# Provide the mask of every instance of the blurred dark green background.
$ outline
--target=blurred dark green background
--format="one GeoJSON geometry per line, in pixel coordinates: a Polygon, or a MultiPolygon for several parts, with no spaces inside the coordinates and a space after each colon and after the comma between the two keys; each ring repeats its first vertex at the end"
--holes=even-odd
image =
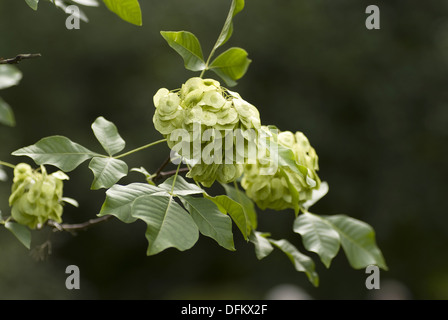
{"type": "MultiPolygon", "coordinates": [[[[256,259],[252,244],[246,244],[239,233],[235,232],[236,252],[228,252],[203,235],[192,250],[181,252],[171,249],[152,257],[146,257],[145,224],[137,222],[128,226],[115,219],[74,236],[46,231],[33,234],[33,247],[51,239],[53,252],[44,262],[34,260],[26,249],[5,229],[0,229],[0,299],[265,299],[279,292],[302,295],[315,299],[370,299],[383,298],[448,299],[448,189],[446,182],[448,175],[448,3],[444,1],[399,1],[247,0],[245,10],[236,17],[234,35],[228,45],[245,47],[253,61],[247,74],[235,89],[246,99],[258,107],[264,124],[273,124],[284,130],[304,131],[319,154],[321,178],[329,183],[331,192],[313,208],[317,214],[346,214],[372,224],[390,270],[381,274],[381,290],[372,292],[365,289],[365,270],[352,270],[341,250],[329,270],[312,254],[322,281],[319,288],[313,288],[302,273],[296,272],[286,257],[277,251],[261,262],[256,259]],[[79,265],[81,273],[81,290],[68,291],[65,287],[65,267],[72,264],[79,265]],[[365,26],[365,8],[371,4],[379,5],[381,12],[381,29],[369,31],[365,26]]],[[[65,14],[44,0],[36,13],[21,0],[0,0],[0,57],[12,57],[19,53],[42,53],[42,58],[23,62],[18,66],[25,75],[20,85],[0,92],[13,108],[17,122],[16,128],[0,127],[0,159],[14,163],[30,159],[11,157],[10,152],[50,135],[64,135],[94,150],[101,150],[89,126],[100,115],[114,122],[127,142],[128,150],[161,138],[152,125],[153,106],[152,97],[159,87],[176,88],[195,73],[184,71],[182,60],[168,46],[159,34],[159,30],[190,30],[199,37],[207,55],[221,28],[231,1],[215,0],[141,0],[144,27],[136,27],[122,21],[104,7],[84,9],[91,22],[81,24],[81,30],[65,29],[65,14]]],[[[104,199],[104,191],[89,191],[93,173],[84,164],[73,172],[64,193],[80,202],[79,210],[66,206],[65,222],[81,222],[96,216],[104,199]]],[[[259,213],[259,230],[272,232],[272,238],[287,238],[302,250],[300,237],[292,232],[293,212],[266,212],[259,213]]],[[[143,166],[152,171],[166,158],[168,148],[161,145],[128,158],[130,167],[143,166]]],[[[7,213],[10,182],[0,183],[0,209],[7,213]]],[[[139,174],[132,173],[120,183],[143,180],[139,174]]]]}

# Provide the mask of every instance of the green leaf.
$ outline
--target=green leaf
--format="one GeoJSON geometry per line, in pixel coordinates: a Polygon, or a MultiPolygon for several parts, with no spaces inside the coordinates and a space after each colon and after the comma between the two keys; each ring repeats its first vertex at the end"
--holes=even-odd
{"type": "Polygon", "coordinates": [[[327,182],[321,182],[320,186],[321,187],[317,190],[314,189],[312,192],[312,198],[301,205],[305,210],[307,210],[313,205],[327,194],[329,190],[329,186],[327,182]]]}
{"type": "Polygon", "coordinates": [[[213,51],[217,49],[217,48],[221,46],[229,40],[233,32],[233,19],[235,15],[242,11],[244,9],[245,1],[243,0],[233,0],[227,17],[222,30],[214,47],[213,51]]]}
{"type": "Polygon", "coordinates": [[[4,65],[0,65],[0,89],[4,89],[18,84],[22,78],[22,74],[20,70],[14,66],[5,64],[4,65]]]}
{"type": "Polygon", "coordinates": [[[173,32],[171,31],[161,31],[161,34],[168,44],[172,48],[183,58],[184,62],[185,68],[192,71],[201,71],[205,69],[205,64],[201,47],[199,41],[195,35],[190,32],[184,31],[173,32]]]}
{"type": "Polygon", "coordinates": [[[47,137],[40,140],[35,144],[27,147],[25,147],[13,152],[12,155],[19,156],[27,156],[31,158],[39,165],[46,164],[53,165],[65,172],[68,172],[73,170],[86,160],[99,155],[63,136],[50,136],[52,137],[47,137]]]}
{"type": "Polygon", "coordinates": [[[139,167],[141,168],[133,168],[129,171],[141,173],[143,175],[144,175],[147,182],[152,185],[156,185],[155,184],[152,180],[153,176],[143,167],[139,167]]]}
{"type": "Polygon", "coordinates": [[[327,221],[316,215],[306,212],[298,217],[294,222],[293,229],[294,231],[302,236],[304,247],[308,250],[318,254],[323,264],[329,269],[332,260],[337,254],[340,248],[340,239],[339,235],[327,221]]]}
{"type": "Polygon", "coordinates": [[[243,49],[234,47],[229,49],[221,54],[213,61],[208,69],[213,71],[225,81],[228,86],[235,86],[237,80],[243,77],[247,70],[251,61],[248,57],[248,53],[243,49]]]}
{"type": "Polygon", "coordinates": [[[138,26],[142,26],[142,15],[140,7],[138,0],[102,0],[107,5],[108,9],[116,14],[122,19],[130,23],[138,26]]]}
{"type": "Polygon", "coordinates": [[[96,0],[71,0],[71,1],[81,5],[93,7],[97,7],[99,6],[99,2],[96,0]]]}
{"type": "Polygon", "coordinates": [[[34,10],[36,11],[38,8],[38,6],[39,0],[25,0],[25,1],[28,5],[30,7],[34,10]]]}
{"type": "Polygon", "coordinates": [[[200,232],[205,236],[212,238],[220,245],[228,250],[235,251],[232,229],[232,223],[231,218],[227,215],[222,213],[214,203],[209,199],[201,197],[197,198],[189,196],[181,196],[182,202],[187,210],[188,211],[198,227],[200,232]]]}
{"type": "Polygon", "coordinates": [[[271,235],[268,233],[263,233],[256,231],[254,231],[250,236],[250,241],[254,244],[255,248],[256,257],[260,260],[267,256],[272,252],[274,248],[273,247],[267,238],[271,235]]]}
{"type": "Polygon", "coordinates": [[[133,183],[125,186],[119,185],[115,185],[106,191],[106,198],[104,203],[98,216],[113,215],[125,223],[131,223],[136,221],[136,218],[132,216],[132,206],[136,200],[142,197],[157,193],[164,192],[166,195],[166,192],[155,186],[144,183],[133,183]]]}
{"type": "Polygon", "coordinates": [[[275,240],[269,239],[270,243],[278,248],[287,255],[293,264],[296,270],[300,272],[305,272],[310,282],[316,287],[319,285],[319,279],[318,275],[315,271],[315,266],[313,260],[309,257],[303,254],[295,247],[291,243],[284,239],[280,240],[275,240]]]}
{"type": "Polygon", "coordinates": [[[5,227],[7,229],[28,249],[30,249],[31,241],[31,233],[29,229],[25,226],[17,223],[11,222],[6,222],[5,227]]]}
{"type": "Polygon", "coordinates": [[[89,167],[92,171],[94,175],[94,179],[91,188],[93,190],[104,188],[108,189],[118,182],[122,177],[126,176],[128,172],[128,168],[127,164],[123,161],[118,159],[110,158],[94,157],[90,162],[89,167]]]}
{"type": "Polygon", "coordinates": [[[154,255],[168,248],[173,247],[181,251],[189,249],[196,243],[199,237],[199,231],[192,217],[178,204],[174,200],[172,196],[150,195],[136,199],[132,206],[132,213],[133,217],[143,220],[147,225],[146,237],[148,241],[147,255],[154,255]]]}
{"type": "Polygon", "coordinates": [[[79,204],[75,199],[67,197],[62,197],[61,200],[62,201],[71,205],[75,207],[79,207],[79,204]]]}
{"type": "Polygon", "coordinates": [[[249,235],[251,231],[257,229],[257,215],[255,207],[253,202],[244,192],[229,185],[223,184],[225,190],[227,195],[232,199],[241,205],[244,211],[244,215],[247,221],[248,228],[247,235],[249,235]]]}
{"type": "MultiPolygon", "coordinates": [[[[178,175],[176,178],[175,184],[173,190],[174,195],[183,196],[195,194],[200,194],[205,192],[204,190],[195,184],[189,183],[182,177],[178,175]]],[[[174,176],[167,178],[163,183],[159,184],[159,188],[160,188],[167,191],[167,192],[171,192],[172,187],[174,178],[174,176]]]]}
{"type": "Polygon", "coordinates": [[[107,120],[103,117],[98,117],[92,125],[92,129],[97,139],[101,144],[106,152],[111,156],[121,151],[125,148],[125,142],[119,134],[116,126],[111,122],[107,120]]]}
{"type": "Polygon", "coordinates": [[[51,0],[51,1],[55,6],[59,8],[66,13],[70,14],[77,18],[87,23],[89,22],[89,19],[88,18],[82,10],[78,7],[78,10],[67,10],[69,7],[65,1],[61,0],[51,0]]]}
{"type": "Polygon", "coordinates": [[[366,223],[356,219],[343,215],[335,215],[333,216],[327,216],[323,218],[330,223],[334,230],[336,230],[340,236],[341,244],[351,266],[356,269],[363,269],[370,265],[376,265],[384,270],[388,269],[380,249],[377,247],[375,239],[375,233],[372,227],[366,223]]]}
{"type": "MultiPolygon", "coordinates": [[[[3,181],[7,181],[8,177],[6,173],[3,169],[1,165],[0,166],[0,181],[5,182],[3,181]]],[[[0,221],[2,220],[1,215],[1,210],[0,213],[0,221]]]]}
{"type": "Polygon", "coordinates": [[[226,213],[230,216],[237,226],[241,232],[245,240],[248,240],[248,235],[249,237],[251,231],[249,219],[245,211],[242,206],[237,202],[233,200],[229,197],[225,195],[220,195],[215,197],[205,196],[209,199],[214,202],[222,213],[226,213]]]}
{"type": "Polygon", "coordinates": [[[15,126],[15,118],[12,110],[10,106],[0,97],[0,123],[1,123],[8,126],[15,126]]]}

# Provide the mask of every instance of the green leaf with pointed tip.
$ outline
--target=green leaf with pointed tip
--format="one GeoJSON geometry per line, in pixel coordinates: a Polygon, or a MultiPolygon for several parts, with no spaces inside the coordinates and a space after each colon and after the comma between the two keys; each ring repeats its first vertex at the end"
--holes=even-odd
{"type": "Polygon", "coordinates": [[[107,5],[108,9],[116,14],[125,21],[138,26],[142,26],[142,15],[140,6],[138,0],[102,0],[107,5]]]}
{"type": "Polygon", "coordinates": [[[252,230],[257,230],[257,215],[255,207],[253,202],[244,192],[229,185],[223,184],[225,190],[227,195],[232,199],[241,205],[244,211],[244,215],[247,222],[248,229],[247,234],[248,236],[252,230]]]}
{"type": "Polygon", "coordinates": [[[118,159],[110,158],[95,157],[90,161],[89,166],[90,170],[94,173],[94,179],[90,189],[95,190],[103,188],[109,189],[123,177],[126,176],[128,172],[128,168],[127,164],[123,161],[118,159]]]}
{"type": "Polygon", "coordinates": [[[95,156],[99,155],[63,136],[51,136],[39,140],[36,144],[22,148],[13,152],[12,155],[17,156],[27,156],[31,158],[39,165],[44,164],[53,165],[65,172],[72,171],[85,161],[95,156]]]}
{"type": "Polygon", "coordinates": [[[374,229],[366,223],[356,219],[343,215],[335,215],[331,216],[325,216],[324,219],[330,223],[333,229],[337,231],[340,237],[342,247],[346,255],[351,266],[356,269],[363,269],[370,265],[376,265],[384,270],[388,269],[380,249],[376,245],[374,229]]]}
{"type": "Polygon", "coordinates": [[[139,167],[141,168],[133,168],[129,171],[141,173],[143,175],[144,175],[147,182],[152,185],[156,185],[155,184],[152,180],[153,176],[143,167],[139,167]]]}
{"type": "Polygon", "coordinates": [[[171,192],[171,188],[172,189],[174,194],[179,196],[183,196],[195,194],[200,194],[205,192],[204,190],[195,184],[189,183],[182,177],[178,175],[175,182],[174,188],[173,189],[173,184],[174,176],[170,177],[160,184],[159,187],[160,188],[167,191],[167,192],[171,192]]]}
{"type": "Polygon", "coordinates": [[[143,220],[147,225],[146,237],[148,241],[147,255],[154,255],[168,248],[173,247],[181,251],[189,249],[196,243],[199,237],[199,231],[192,217],[178,204],[174,200],[172,196],[154,195],[148,195],[135,200],[132,206],[132,216],[143,220]]]}
{"type": "Polygon", "coordinates": [[[222,30],[214,47],[214,50],[221,46],[228,41],[233,33],[233,20],[234,16],[243,10],[245,5],[245,1],[243,0],[233,0],[227,17],[222,30]]]}
{"type": "Polygon", "coordinates": [[[66,13],[71,15],[75,18],[79,19],[87,23],[89,22],[89,20],[85,13],[78,7],[75,9],[71,7],[68,3],[62,0],[51,0],[52,3],[66,13]]]}
{"type": "Polygon", "coordinates": [[[320,185],[320,188],[316,190],[314,189],[312,192],[312,196],[310,200],[308,200],[302,204],[301,203],[301,207],[307,210],[313,205],[327,194],[329,190],[329,186],[327,182],[323,181],[320,185]]]}
{"type": "Polygon", "coordinates": [[[97,139],[101,144],[106,152],[111,156],[121,151],[125,148],[125,142],[119,134],[117,128],[114,123],[107,120],[103,117],[98,117],[92,125],[92,129],[97,139]]]}
{"type": "Polygon", "coordinates": [[[96,0],[71,0],[71,1],[81,5],[92,7],[97,7],[99,6],[99,2],[96,0]]]}
{"type": "Polygon", "coordinates": [[[0,97],[0,123],[9,126],[15,126],[15,119],[14,114],[10,106],[0,97]]]}
{"type": "Polygon", "coordinates": [[[205,69],[205,64],[204,60],[201,46],[199,41],[196,36],[192,33],[187,31],[180,31],[176,32],[170,31],[161,31],[162,37],[167,41],[168,45],[176,51],[183,59],[185,68],[192,71],[201,71],[205,69]]]}
{"type": "Polygon", "coordinates": [[[137,219],[132,216],[132,206],[135,201],[142,197],[161,192],[166,193],[165,191],[155,186],[144,183],[132,183],[128,185],[115,185],[106,191],[106,198],[104,203],[98,216],[112,215],[126,223],[131,223],[136,221],[137,219]]]}
{"type": "Polygon", "coordinates": [[[338,232],[334,230],[332,226],[324,219],[316,215],[306,212],[295,219],[293,226],[294,231],[302,236],[304,247],[308,250],[318,254],[323,264],[329,269],[332,260],[337,254],[340,248],[340,238],[338,232]]]}
{"type": "Polygon", "coordinates": [[[220,211],[229,215],[235,223],[241,232],[245,240],[248,240],[248,235],[249,237],[251,231],[249,219],[243,207],[237,202],[232,199],[228,196],[224,195],[220,195],[215,197],[205,196],[209,199],[215,203],[220,211]]]}
{"type": "MultiPolygon", "coordinates": [[[[3,169],[1,165],[0,166],[0,181],[5,182],[3,181],[7,181],[8,177],[6,173],[3,169]]],[[[0,221],[2,220],[1,215],[1,210],[0,213],[0,221]]]]}
{"type": "Polygon", "coordinates": [[[29,229],[25,226],[17,223],[12,222],[9,222],[5,223],[5,228],[9,230],[27,249],[30,249],[31,241],[31,233],[29,229]]]}
{"type": "Polygon", "coordinates": [[[31,8],[36,11],[38,8],[38,6],[39,0],[25,0],[25,1],[28,5],[31,8]]]}
{"type": "Polygon", "coordinates": [[[250,242],[254,243],[256,257],[260,260],[264,258],[270,254],[273,250],[274,249],[273,247],[267,238],[271,235],[268,233],[263,233],[256,231],[255,231],[251,233],[250,238],[250,242]]]}
{"type": "Polygon", "coordinates": [[[4,65],[0,65],[0,89],[4,89],[18,84],[22,78],[22,74],[20,70],[14,66],[6,64],[2,64],[4,65]]]}
{"type": "Polygon", "coordinates": [[[248,57],[248,53],[244,49],[235,47],[229,49],[221,54],[210,64],[209,69],[213,71],[225,81],[228,86],[235,86],[237,80],[243,77],[247,70],[251,61],[248,57]]]}
{"type": "Polygon", "coordinates": [[[293,264],[296,270],[300,272],[305,272],[310,282],[317,288],[319,284],[319,279],[318,275],[315,270],[315,264],[311,258],[303,254],[294,246],[291,243],[284,239],[280,240],[275,240],[269,239],[270,243],[278,248],[287,255],[293,264]]]}
{"type": "Polygon", "coordinates": [[[227,215],[222,213],[214,203],[209,199],[202,197],[180,196],[182,202],[187,210],[188,211],[198,227],[200,232],[205,236],[212,238],[221,246],[228,250],[235,251],[232,229],[232,219],[227,215]]]}

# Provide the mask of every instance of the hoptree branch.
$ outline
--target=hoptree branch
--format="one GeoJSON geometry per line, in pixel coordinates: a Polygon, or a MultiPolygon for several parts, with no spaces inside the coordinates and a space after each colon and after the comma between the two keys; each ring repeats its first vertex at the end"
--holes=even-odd
{"type": "Polygon", "coordinates": [[[163,169],[170,163],[171,158],[169,155],[166,159],[157,170],[154,175],[155,175],[154,179],[156,179],[160,176],[163,169]]]}
{"type": "Polygon", "coordinates": [[[107,221],[112,218],[112,215],[105,215],[107,216],[98,217],[100,218],[91,219],[85,222],[76,224],[60,224],[50,219],[47,223],[49,226],[54,227],[55,231],[66,231],[74,233],[74,232],[79,231],[85,230],[93,226],[101,223],[107,221]]]}
{"type": "Polygon", "coordinates": [[[23,60],[36,58],[41,57],[41,54],[39,53],[35,54],[18,54],[16,57],[7,59],[1,58],[0,59],[0,64],[17,64],[21,62],[23,60]]]}
{"type": "Polygon", "coordinates": [[[176,172],[181,173],[188,172],[190,169],[186,167],[182,168],[178,169],[180,170],[174,170],[162,172],[158,172],[160,173],[151,180],[156,181],[163,178],[167,178],[176,174],[176,172]]]}

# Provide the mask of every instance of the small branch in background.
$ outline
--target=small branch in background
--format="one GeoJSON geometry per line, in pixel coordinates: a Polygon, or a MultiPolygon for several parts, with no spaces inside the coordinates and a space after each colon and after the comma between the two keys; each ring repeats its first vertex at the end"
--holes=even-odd
{"type": "Polygon", "coordinates": [[[7,59],[1,58],[0,59],[0,64],[17,64],[21,62],[22,60],[38,58],[39,57],[41,57],[41,54],[39,53],[35,54],[18,54],[16,57],[7,59]]]}
{"type": "Polygon", "coordinates": [[[164,178],[169,177],[175,175],[177,171],[179,172],[177,173],[181,173],[188,172],[190,169],[186,167],[184,168],[180,168],[179,170],[174,170],[163,172],[161,172],[152,180],[156,180],[160,178],[164,178]]]}
{"type": "Polygon", "coordinates": [[[160,176],[162,171],[170,162],[171,157],[169,156],[162,164],[157,170],[155,173],[155,175],[154,179],[158,179],[160,176]]]}
{"type": "Polygon", "coordinates": [[[113,215],[108,215],[94,219],[91,219],[85,222],[77,224],[60,224],[54,221],[50,220],[48,221],[48,225],[55,228],[55,231],[67,231],[73,233],[77,231],[85,230],[90,227],[106,221],[113,217],[111,216],[113,215]]]}

